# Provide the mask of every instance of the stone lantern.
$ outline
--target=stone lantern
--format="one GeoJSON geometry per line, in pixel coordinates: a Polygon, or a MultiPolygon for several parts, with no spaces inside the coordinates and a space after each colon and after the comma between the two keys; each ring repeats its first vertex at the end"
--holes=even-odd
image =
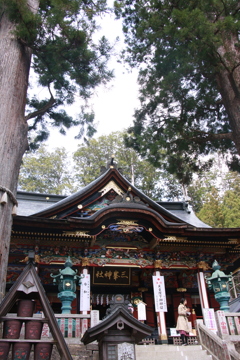
{"type": "Polygon", "coordinates": [[[59,270],[59,274],[55,275],[51,274],[50,277],[54,278],[53,283],[58,283],[58,292],[59,290],[58,297],[62,303],[62,314],[70,314],[72,309],[71,305],[72,301],[76,298],[76,281],[79,280],[79,284],[81,284],[81,280],[84,276],[85,275],[78,276],[76,270],[75,272],[72,268],[72,262],[70,258],[71,257],[68,257],[64,265],[65,268],[63,270],[59,270]]]}
{"type": "Polygon", "coordinates": [[[231,286],[232,280],[232,275],[227,275],[222,271],[220,271],[220,266],[216,260],[213,263],[212,268],[214,271],[212,274],[212,276],[207,278],[207,282],[208,286],[209,289],[214,291],[214,295],[215,299],[219,302],[220,306],[220,310],[227,312],[229,311],[229,305],[228,305],[230,297],[229,290],[229,283],[231,286]]]}

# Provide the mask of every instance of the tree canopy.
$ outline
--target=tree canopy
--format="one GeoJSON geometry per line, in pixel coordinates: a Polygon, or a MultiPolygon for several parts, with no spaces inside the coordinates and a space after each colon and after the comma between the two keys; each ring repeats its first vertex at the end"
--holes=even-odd
{"type": "Polygon", "coordinates": [[[187,1],[181,0],[151,0],[147,1],[139,0],[120,0],[115,2],[115,12],[118,17],[123,17],[123,29],[125,33],[126,45],[124,56],[131,66],[139,66],[139,78],[141,107],[135,111],[134,124],[129,130],[128,143],[141,154],[148,157],[155,165],[164,167],[173,174],[178,168],[179,161],[188,165],[188,172],[201,169],[201,162],[198,155],[205,155],[218,150],[223,152],[230,151],[232,155],[231,165],[234,170],[239,170],[240,138],[240,50],[239,30],[240,26],[240,7],[239,2],[232,0],[187,1]]]}
{"type": "Polygon", "coordinates": [[[78,149],[74,154],[75,169],[74,170],[76,182],[79,186],[84,186],[88,184],[100,175],[101,171],[101,167],[106,167],[113,154],[115,158],[119,169],[126,178],[147,195],[159,201],[162,196],[163,192],[162,184],[160,182],[160,171],[154,168],[148,161],[140,159],[137,153],[132,149],[125,148],[124,139],[124,133],[118,132],[114,132],[109,135],[103,135],[96,139],[90,139],[87,144],[79,145],[78,149]]]}
{"type": "Polygon", "coordinates": [[[35,192],[52,194],[63,195],[71,193],[74,189],[71,177],[71,173],[68,155],[65,148],[57,148],[49,152],[43,144],[38,150],[33,153],[29,153],[24,156],[22,165],[20,169],[19,180],[19,189],[31,192],[35,192]]]}
{"type": "Polygon", "coordinates": [[[220,166],[218,167],[218,162],[216,161],[210,171],[206,172],[192,182],[192,183],[188,188],[188,194],[190,199],[190,203],[199,218],[206,223],[214,227],[229,228],[240,227],[240,176],[238,172],[222,170],[220,166]]]}
{"type": "Polygon", "coordinates": [[[93,113],[85,113],[83,106],[78,105],[78,118],[74,119],[68,115],[63,106],[74,104],[76,93],[82,100],[90,97],[94,88],[100,84],[108,82],[114,74],[106,66],[111,53],[111,47],[105,36],[101,37],[98,42],[94,43],[93,36],[98,27],[96,20],[97,16],[107,11],[106,0],[91,1],[69,0],[34,0],[28,1],[0,0],[0,12],[6,14],[15,25],[14,32],[20,44],[31,49],[32,59],[31,67],[34,73],[33,79],[38,85],[37,91],[41,87],[48,91],[40,91],[44,94],[41,98],[35,94],[28,98],[26,119],[29,125],[29,129],[36,132],[35,142],[45,140],[49,134],[49,125],[59,128],[60,132],[64,134],[71,125],[79,126],[78,135],[82,135],[84,125],[89,136],[93,134],[93,113]],[[36,11],[32,11],[36,5],[36,11]]]}
{"type": "Polygon", "coordinates": [[[168,187],[163,185],[164,181],[161,172],[147,161],[140,159],[139,155],[132,149],[126,148],[124,140],[124,132],[114,132],[110,134],[91,139],[86,143],[80,144],[73,155],[67,154],[65,147],[48,150],[45,145],[41,145],[35,152],[28,152],[24,155],[19,176],[19,189],[25,191],[54,194],[69,194],[74,192],[87,185],[98,177],[102,171],[106,171],[107,165],[114,153],[115,161],[120,172],[132,183],[150,197],[156,200],[160,200],[167,192],[170,199],[181,194],[176,190],[177,186],[172,184],[169,194],[168,187]]]}
{"type": "Polygon", "coordinates": [[[24,155],[19,177],[19,189],[32,192],[66,195],[73,193],[97,178],[106,168],[114,152],[114,160],[120,172],[132,183],[144,193],[154,200],[159,201],[163,200],[174,201],[188,200],[199,218],[206,223],[214,227],[240,227],[240,175],[236,172],[227,171],[226,166],[222,166],[222,156],[216,157],[211,169],[199,175],[184,189],[175,176],[158,170],[146,160],[142,160],[133,149],[126,148],[124,141],[124,132],[114,132],[109,135],[90,140],[87,144],[81,144],[73,155],[67,153],[65,147],[48,150],[45,145],[41,145],[35,152],[29,152],[24,155]]]}
{"type": "Polygon", "coordinates": [[[84,113],[74,119],[66,113],[66,106],[75,102],[75,95],[78,94],[78,99],[87,99],[95,87],[106,82],[112,78],[112,72],[107,69],[107,62],[111,53],[111,48],[105,37],[94,43],[93,36],[97,29],[97,16],[107,11],[106,0],[98,0],[94,1],[86,0],[0,0],[0,130],[0,161],[1,165],[0,180],[0,198],[5,192],[9,200],[0,209],[0,303],[5,291],[5,286],[11,230],[13,208],[17,205],[16,194],[19,171],[23,154],[29,146],[28,141],[29,130],[35,130],[34,146],[40,140],[46,139],[52,126],[58,127],[62,133],[72,125],[80,126],[80,136],[82,128],[85,124],[88,132],[93,133],[93,114],[84,113]],[[28,97],[30,67],[32,68],[34,79],[37,83],[38,96],[28,97]]]}

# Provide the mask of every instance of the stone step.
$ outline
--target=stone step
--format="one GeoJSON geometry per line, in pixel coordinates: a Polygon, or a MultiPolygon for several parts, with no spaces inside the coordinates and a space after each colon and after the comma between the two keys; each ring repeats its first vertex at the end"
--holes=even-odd
{"type": "Polygon", "coordinates": [[[136,351],[136,360],[193,360],[191,359],[198,360],[210,360],[213,358],[204,351],[200,345],[177,346],[175,345],[137,345],[135,349],[136,351]]]}
{"type": "Polygon", "coordinates": [[[193,351],[191,350],[197,351],[202,350],[202,346],[200,345],[192,345],[184,346],[170,345],[165,344],[165,345],[135,345],[136,351],[144,352],[148,352],[150,348],[152,352],[153,351],[158,351],[156,352],[162,351],[166,352],[171,351],[176,351],[176,349],[184,349],[187,351],[193,351]]]}

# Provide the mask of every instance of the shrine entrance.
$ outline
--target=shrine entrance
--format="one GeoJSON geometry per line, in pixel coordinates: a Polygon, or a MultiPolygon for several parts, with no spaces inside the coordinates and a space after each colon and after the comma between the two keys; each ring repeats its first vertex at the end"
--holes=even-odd
{"type": "MultiPolygon", "coordinates": [[[[91,304],[93,310],[99,310],[100,321],[104,318],[112,300],[116,294],[121,294],[125,300],[131,302],[133,306],[133,316],[138,320],[137,306],[138,300],[143,301],[146,305],[146,312],[147,318],[145,323],[153,328],[157,328],[157,315],[155,311],[152,277],[155,269],[147,268],[143,269],[139,268],[116,267],[106,266],[104,267],[95,267],[90,270],[92,282],[91,289],[91,304]]],[[[189,305],[198,318],[202,319],[201,307],[196,275],[198,273],[194,270],[188,270],[173,269],[160,271],[164,277],[167,300],[167,311],[165,314],[166,328],[172,328],[176,326],[177,314],[177,310],[181,297],[186,297],[189,305]]]]}
{"type": "Polygon", "coordinates": [[[146,320],[140,320],[158,331],[161,341],[167,341],[168,329],[176,326],[177,310],[181,297],[187,297],[189,307],[195,311],[197,317],[201,316],[201,307],[218,309],[219,305],[214,300],[214,294],[207,290],[205,280],[208,270],[211,274],[211,265],[215,258],[225,271],[236,265],[240,258],[239,229],[227,229],[211,228],[199,220],[186,202],[156,202],[129,183],[121,173],[112,159],[107,169],[95,180],[84,188],[56,203],[52,200],[51,206],[45,204],[52,196],[47,197],[43,194],[24,194],[23,212],[13,218],[13,223],[8,266],[7,291],[22,271],[27,261],[29,251],[34,251],[38,273],[55,313],[60,312],[60,302],[56,288],[53,284],[51,274],[58,274],[69,255],[77,274],[89,274],[85,291],[82,285],[76,299],[72,304],[72,314],[83,313],[86,317],[83,322],[82,333],[87,329],[90,310],[99,309],[101,320],[105,315],[113,296],[119,294],[132,303],[134,310],[133,315],[138,320],[137,304],[141,299],[146,305],[146,320]],[[157,312],[155,310],[153,288],[153,276],[162,277],[160,286],[154,287],[157,312]],[[200,304],[199,291],[202,303],[200,304]]]}

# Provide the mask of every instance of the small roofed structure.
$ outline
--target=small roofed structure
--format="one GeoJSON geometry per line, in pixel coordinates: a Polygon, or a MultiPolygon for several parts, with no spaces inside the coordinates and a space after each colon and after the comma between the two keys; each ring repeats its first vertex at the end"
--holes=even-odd
{"type": "Polygon", "coordinates": [[[113,302],[110,307],[108,315],[97,325],[87,330],[81,340],[86,345],[94,341],[98,341],[99,349],[99,360],[109,360],[114,358],[123,359],[135,359],[135,344],[139,343],[142,339],[151,335],[153,331],[153,328],[143,323],[134,318],[122,295],[116,295],[113,302]]]}
{"type": "MultiPolygon", "coordinates": [[[[71,354],[59,327],[55,316],[35,268],[34,257],[34,252],[29,252],[28,263],[23,271],[2,301],[0,305],[0,323],[10,319],[19,321],[22,325],[22,322],[30,322],[35,320],[35,323],[39,321],[48,324],[50,330],[52,335],[52,340],[44,338],[37,339],[30,336],[26,337],[26,335],[24,340],[16,337],[6,338],[0,338],[0,343],[4,342],[8,342],[14,345],[14,343],[30,343],[30,350],[32,346],[39,343],[56,345],[59,354],[60,360],[72,360],[71,354]],[[9,317],[8,314],[11,310],[14,304],[20,299],[29,300],[39,300],[44,317],[40,318],[32,317],[20,317],[13,314],[9,317]]],[[[48,352],[48,359],[52,358],[51,357],[48,352]]]]}

